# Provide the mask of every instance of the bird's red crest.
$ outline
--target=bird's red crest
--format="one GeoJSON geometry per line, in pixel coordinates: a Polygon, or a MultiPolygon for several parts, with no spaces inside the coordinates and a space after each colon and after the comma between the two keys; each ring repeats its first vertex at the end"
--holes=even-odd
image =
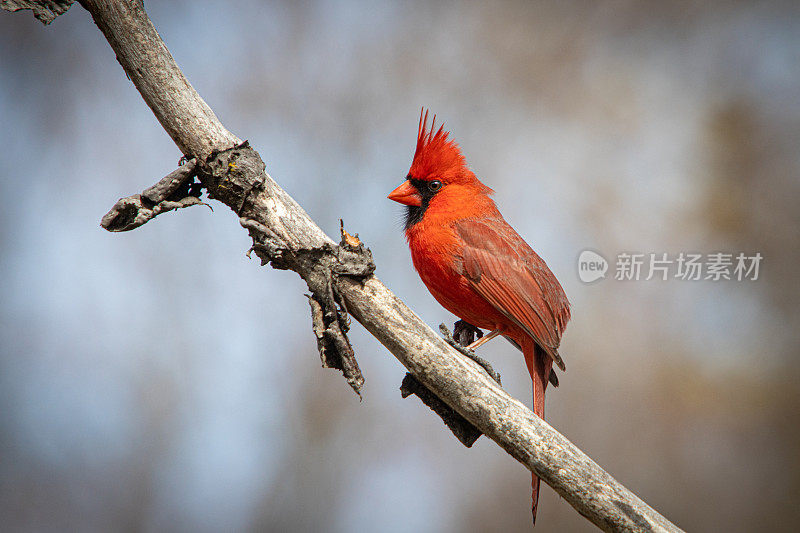
{"type": "Polygon", "coordinates": [[[435,114],[430,127],[427,129],[428,111],[423,108],[421,112],[415,153],[409,173],[413,177],[419,179],[426,179],[434,175],[441,179],[447,175],[451,177],[462,169],[467,171],[465,160],[457,143],[448,138],[449,132],[443,130],[443,125],[436,131],[435,114]]]}

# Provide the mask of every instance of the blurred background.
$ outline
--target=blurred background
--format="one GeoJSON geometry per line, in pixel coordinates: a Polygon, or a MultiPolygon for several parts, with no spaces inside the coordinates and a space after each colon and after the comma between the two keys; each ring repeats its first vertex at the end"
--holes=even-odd
{"type": "MultiPolygon", "coordinates": [[[[337,233],[339,217],[373,249],[380,277],[431,325],[454,321],[429,295],[413,270],[401,230],[402,209],[384,198],[403,179],[412,158],[420,106],[429,106],[454,134],[476,174],[493,188],[502,213],[549,263],[574,305],[561,351],[570,369],[548,393],[548,421],[651,505],[687,531],[793,531],[800,519],[800,284],[796,280],[800,258],[800,8],[796,2],[633,2],[484,3],[258,2],[147,2],[148,11],[181,68],[228,128],[258,148],[270,173],[331,236],[337,233]],[[613,259],[618,252],[759,252],[764,256],[758,281],[601,281],[587,286],[577,276],[577,255],[587,247],[613,259]]],[[[295,274],[263,268],[247,258],[248,236],[222,204],[172,213],[128,234],[105,233],[98,221],[117,199],[140,191],[174,169],[181,155],[140,98],[86,12],[76,5],[46,29],[27,12],[0,13],[0,426],[0,521],[5,531],[526,531],[530,528],[528,472],[485,437],[466,450],[418,400],[400,398],[401,364],[357,325],[351,336],[367,382],[360,402],[337,372],[320,368],[302,283],[295,274]]],[[[482,352],[502,373],[507,391],[530,404],[530,385],[522,358],[508,343],[494,342],[482,352]]],[[[537,532],[595,530],[547,486],[542,489],[537,532]]]]}

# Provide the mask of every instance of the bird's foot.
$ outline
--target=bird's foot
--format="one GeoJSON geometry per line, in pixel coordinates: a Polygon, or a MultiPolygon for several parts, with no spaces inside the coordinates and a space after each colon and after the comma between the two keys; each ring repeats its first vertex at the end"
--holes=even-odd
{"type": "Polygon", "coordinates": [[[459,320],[455,322],[452,338],[462,346],[466,347],[473,343],[475,340],[483,337],[483,331],[471,324],[463,320],[459,320]]]}
{"type": "MultiPolygon", "coordinates": [[[[467,348],[455,340],[453,336],[445,325],[446,324],[440,324],[439,329],[445,341],[458,351],[481,366],[491,378],[501,385],[500,375],[496,372],[488,361],[476,355],[474,351],[467,348]]],[[[478,329],[473,326],[465,322],[463,323],[470,328],[478,329]]],[[[458,321],[455,326],[456,330],[458,327],[458,321]]]]}

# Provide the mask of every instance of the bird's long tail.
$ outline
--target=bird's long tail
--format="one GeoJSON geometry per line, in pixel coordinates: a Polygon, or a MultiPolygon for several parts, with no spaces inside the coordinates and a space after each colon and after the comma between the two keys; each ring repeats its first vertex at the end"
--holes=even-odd
{"type": "MultiPolygon", "coordinates": [[[[545,390],[547,386],[550,373],[552,368],[553,360],[540,348],[535,343],[532,339],[528,338],[522,343],[523,353],[532,380],[533,398],[533,410],[535,414],[544,420],[545,390]]],[[[535,525],[537,511],[540,481],[539,477],[534,473],[532,476],[532,518],[535,525]]]]}

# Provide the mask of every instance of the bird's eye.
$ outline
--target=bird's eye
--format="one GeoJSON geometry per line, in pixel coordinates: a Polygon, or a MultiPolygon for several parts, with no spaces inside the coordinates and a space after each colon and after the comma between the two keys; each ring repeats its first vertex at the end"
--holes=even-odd
{"type": "Polygon", "coordinates": [[[437,180],[433,180],[428,183],[428,187],[430,191],[435,192],[436,192],[442,188],[442,182],[437,180]]]}

